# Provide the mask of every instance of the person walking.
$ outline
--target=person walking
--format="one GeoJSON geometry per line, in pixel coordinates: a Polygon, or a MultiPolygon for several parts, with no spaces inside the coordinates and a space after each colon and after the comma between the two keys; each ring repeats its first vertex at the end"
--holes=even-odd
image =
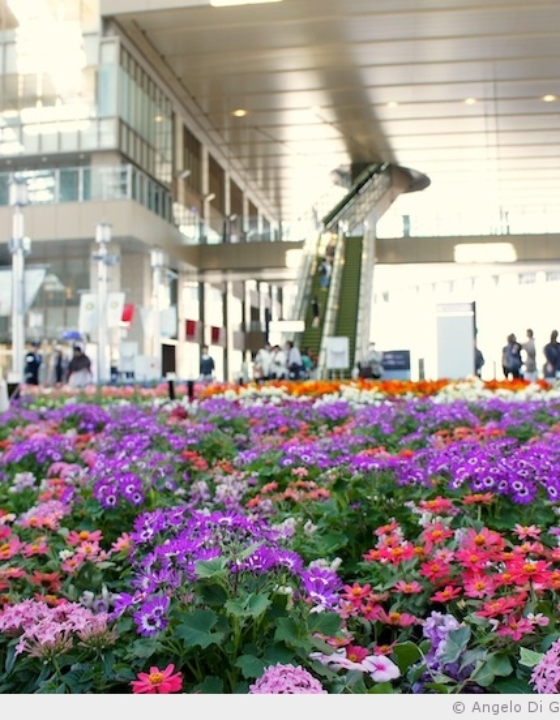
{"type": "Polygon", "coordinates": [[[25,354],[25,365],[24,374],[26,383],[32,385],[39,385],[39,371],[42,361],[42,357],[39,351],[40,343],[34,341],[31,345],[31,349],[25,354]]]}
{"type": "Polygon", "coordinates": [[[92,381],[91,362],[89,358],[82,350],[80,346],[76,345],[73,349],[73,355],[68,367],[68,382],[71,387],[79,389],[83,388],[92,381]]]}
{"type": "Polygon", "coordinates": [[[199,369],[200,375],[200,380],[204,382],[209,382],[214,379],[215,365],[213,358],[209,355],[209,349],[207,345],[202,346],[199,369]]]}
{"type": "Polygon", "coordinates": [[[538,374],[536,360],[536,350],[533,329],[527,329],[526,334],[527,339],[525,343],[522,344],[522,349],[524,353],[524,366],[523,375],[524,379],[533,382],[538,379],[538,374]]]}

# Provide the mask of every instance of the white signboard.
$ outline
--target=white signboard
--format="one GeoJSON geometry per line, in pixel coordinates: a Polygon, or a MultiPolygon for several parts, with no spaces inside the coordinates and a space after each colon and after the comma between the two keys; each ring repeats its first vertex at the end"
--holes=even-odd
{"type": "Polygon", "coordinates": [[[143,355],[137,355],[134,359],[134,376],[137,381],[156,381],[161,379],[161,364],[157,358],[143,355]]]}
{"type": "Polygon", "coordinates": [[[274,333],[302,333],[305,329],[305,322],[302,320],[282,320],[280,321],[271,321],[269,324],[269,332],[274,333]]]}
{"type": "Polygon", "coordinates": [[[475,340],[474,313],[473,303],[447,303],[437,305],[436,311],[437,329],[437,348],[438,378],[454,380],[474,375],[474,344],[475,340]]]}
{"type": "Polygon", "coordinates": [[[349,353],[349,338],[345,336],[340,336],[338,337],[329,337],[326,341],[326,366],[327,370],[344,370],[348,369],[350,364],[349,353]]]}

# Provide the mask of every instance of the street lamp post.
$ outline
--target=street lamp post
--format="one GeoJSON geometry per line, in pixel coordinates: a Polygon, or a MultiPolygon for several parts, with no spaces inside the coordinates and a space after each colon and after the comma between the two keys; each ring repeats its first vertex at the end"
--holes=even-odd
{"type": "Polygon", "coordinates": [[[99,222],[96,227],[96,242],[99,250],[92,257],[98,262],[97,286],[98,321],[97,328],[98,349],[97,366],[98,383],[102,384],[110,382],[110,366],[108,334],[108,266],[113,264],[113,258],[107,250],[112,238],[112,226],[105,222],[99,222]]]}
{"type": "Polygon", "coordinates": [[[30,240],[24,236],[24,221],[22,209],[28,202],[26,180],[14,176],[10,186],[10,205],[14,207],[12,237],[9,245],[12,258],[12,373],[14,382],[24,382],[25,333],[25,257],[30,251],[30,240]]]}
{"type": "Polygon", "coordinates": [[[150,254],[152,271],[152,314],[153,318],[152,329],[152,356],[157,359],[160,371],[162,362],[161,353],[161,289],[163,281],[166,264],[166,258],[165,253],[158,249],[153,249],[150,254]]]}

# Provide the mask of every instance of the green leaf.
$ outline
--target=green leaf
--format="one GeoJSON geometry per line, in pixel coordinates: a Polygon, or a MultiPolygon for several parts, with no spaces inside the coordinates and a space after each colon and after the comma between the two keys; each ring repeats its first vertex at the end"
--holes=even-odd
{"type": "Polygon", "coordinates": [[[224,633],[219,631],[211,632],[218,620],[218,616],[212,610],[198,610],[191,614],[184,613],[181,617],[182,621],[175,631],[176,636],[182,639],[186,648],[198,646],[204,649],[213,644],[218,644],[224,639],[224,633]]]}
{"type": "Polygon", "coordinates": [[[223,694],[223,681],[219,677],[213,676],[207,676],[203,681],[194,688],[194,692],[199,692],[202,694],[223,694]]]}
{"type": "Polygon", "coordinates": [[[215,577],[224,573],[226,566],[226,558],[221,557],[206,561],[199,561],[195,562],[195,572],[198,578],[202,579],[215,577]]]}
{"type": "Polygon", "coordinates": [[[395,694],[396,691],[390,682],[384,682],[380,683],[377,683],[373,686],[366,692],[369,694],[395,694]]]}
{"type": "Polygon", "coordinates": [[[410,666],[422,659],[423,655],[418,646],[411,642],[405,642],[394,646],[392,654],[395,656],[396,663],[402,675],[404,674],[410,666]]]}
{"type": "Polygon", "coordinates": [[[252,655],[242,655],[235,661],[235,666],[241,668],[244,678],[248,679],[257,678],[261,676],[268,665],[260,659],[252,655]]]}
{"type": "Polygon", "coordinates": [[[212,607],[217,607],[221,608],[227,601],[227,594],[225,588],[216,582],[206,582],[202,581],[199,585],[198,591],[201,599],[204,605],[212,607]]]}
{"type": "Polygon", "coordinates": [[[294,657],[293,652],[281,644],[275,644],[273,645],[269,645],[266,649],[263,656],[263,660],[266,664],[266,666],[278,664],[293,664],[294,657]]]}
{"type": "Polygon", "coordinates": [[[341,619],[338,614],[325,612],[326,613],[314,613],[309,616],[308,625],[310,633],[318,633],[328,637],[333,637],[339,632],[341,624],[341,619]]]}
{"type": "Polygon", "coordinates": [[[510,659],[506,655],[500,654],[493,654],[488,656],[486,664],[491,670],[495,676],[505,677],[509,675],[514,671],[510,659]]]}
{"type": "Polygon", "coordinates": [[[277,624],[277,628],[274,637],[275,641],[283,641],[292,645],[298,645],[300,641],[298,634],[298,627],[292,618],[288,617],[280,618],[277,624]]]}
{"type": "Polygon", "coordinates": [[[492,654],[488,656],[487,661],[479,661],[474,671],[471,676],[472,680],[482,687],[488,687],[493,684],[497,676],[509,676],[513,671],[511,663],[507,657],[503,655],[492,654]]]}
{"type": "Polygon", "coordinates": [[[535,652],[529,649],[522,647],[520,650],[520,664],[525,666],[531,668],[535,667],[540,661],[543,658],[544,654],[542,653],[535,652]]]}
{"type": "Polygon", "coordinates": [[[447,635],[444,651],[440,659],[441,664],[443,665],[456,662],[467,645],[471,635],[471,630],[467,625],[451,631],[447,635]]]}
{"type": "Polygon", "coordinates": [[[263,614],[268,608],[271,604],[270,598],[264,594],[254,594],[250,596],[247,606],[249,613],[252,618],[256,618],[263,614]]]}
{"type": "Polygon", "coordinates": [[[148,658],[152,656],[159,648],[159,643],[157,639],[153,638],[143,638],[136,640],[133,644],[133,650],[132,655],[141,658],[148,658]]]}
{"type": "Polygon", "coordinates": [[[500,678],[495,681],[492,688],[496,692],[502,694],[534,694],[535,691],[529,685],[526,680],[519,678],[509,677],[507,678],[500,678]]]}

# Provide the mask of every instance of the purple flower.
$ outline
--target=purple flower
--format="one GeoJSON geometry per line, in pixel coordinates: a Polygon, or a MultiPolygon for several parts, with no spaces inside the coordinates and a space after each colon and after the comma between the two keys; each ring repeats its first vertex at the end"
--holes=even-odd
{"type": "Polygon", "coordinates": [[[153,636],[164,630],[168,623],[166,613],[169,606],[169,598],[165,596],[148,599],[143,603],[138,611],[134,613],[134,621],[140,634],[146,637],[153,636]]]}

